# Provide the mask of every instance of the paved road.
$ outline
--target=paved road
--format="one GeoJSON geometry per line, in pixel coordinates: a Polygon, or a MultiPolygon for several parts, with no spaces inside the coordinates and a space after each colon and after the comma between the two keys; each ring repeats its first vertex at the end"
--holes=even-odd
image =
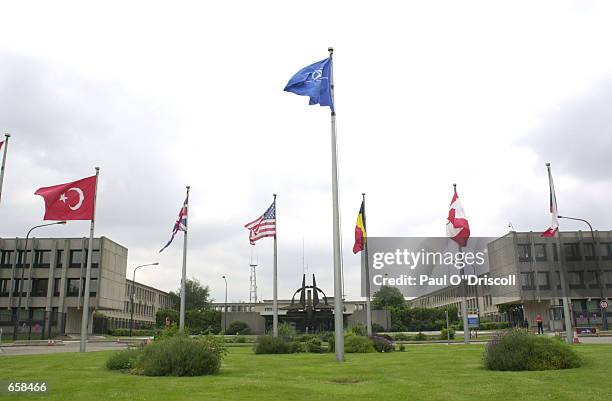
{"type": "MultiPolygon", "coordinates": [[[[32,345],[20,346],[0,347],[0,355],[22,355],[43,354],[65,352],[79,352],[79,341],[64,341],[63,345],[48,346],[44,345],[30,346],[32,345]]],[[[126,344],[113,342],[90,342],[87,346],[87,352],[117,350],[126,348],[126,344]]]]}

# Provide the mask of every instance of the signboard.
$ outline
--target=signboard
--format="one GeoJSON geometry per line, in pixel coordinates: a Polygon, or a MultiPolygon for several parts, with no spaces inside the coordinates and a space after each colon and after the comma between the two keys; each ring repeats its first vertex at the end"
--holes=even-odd
{"type": "Polygon", "coordinates": [[[467,318],[468,322],[468,328],[478,328],[479,326],[479,318],[477,314],[468,314],[467,318]]]}
{"type": "Polygon", "coordinates": [[[606,300],[601,300],[600,303],[600,307],[603,309],[607,309],[608,307],[608,301],[606,300]]]}

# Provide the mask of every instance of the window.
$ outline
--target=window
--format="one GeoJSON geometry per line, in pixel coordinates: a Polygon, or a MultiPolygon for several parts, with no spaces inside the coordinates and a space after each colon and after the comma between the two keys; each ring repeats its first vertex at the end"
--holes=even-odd
{"type": "Polygon", "coordinates": [[[529,244],[518,244],[517,247],[520,262],[529,262],[531,259],[531,245],[529,244]]]}
{"type": "Polygon", "coordinates": [[[10,279],[0,279],[0,297],[5,297],[9,296],[10,290],[10,279]]]}
{"type": "Polygon", "coordinates": [[[602,258],[603,259],[608,260],[612,259],[612,243],[600,243],[600,254],[602,258]]]}
{"type": "Polygon", "coordinates": [[[584,254],[585,256],[585,260],[595,260],[595,248],[593,243],[583,243],[584,254]]]}
{"type": "Polygon", "coordinates": [[[81,250],[70,250],[69,259],[69,267],[74,268],[80,268],[82,264],[83,258],[83,251],[81,250]]]}
{"type": "Polygon", "coordinates": [[[0,254],[0,268],[12,268],[13,260],[13,256],[14,252],[11,250],[2,250],[0,254]]]}
{"type": "Polygon", "coordinates": [[[51,251],[49,250],[36,250],[34,256],[34,267],[37,268],[48,268],[50,267],[51,257],[51,251]]]}
{"type": "Polygon", "coordinates": [[[31,252],[29,251],[26,252],[23,250],[19,250],[18,253],[17,267],[21,267],[21,265],[27,266],[30,264],[31,260],[31,252]],[[25,256],[24,255],[25,252],[25,256]]]}
{"type": "Polygon", "coordinates": [[[529,272],[525,273],[521,273],[521,284],[523,289],[525,290],[529,290],[534,289],[534,280],[533,273],[529,272]]]}
{"type": "Polygon", "coordinates": [[[542,290],[550,289],[550,281],[549,272],[537,272],[537,284],[539,289],[544,289],[542,290]]]}
{"type": "Polygon", "coordinates": [[[558,248],[556,244],[553,244],[552,247],[553,259],[554,261],[558,261],[558,248]]]}
{"type": "Polygon", "coordinates": [[[535,255],[536,261],[546,261],[547,259],[546,248],[546,244],[535,244],[534,247],[535,251],[535,255]]]}
{"type": "Polygon", "coordinates": [[[44,297],[47,295],[48,279],[33,279],[32,282],[32,287],[31,296],[36,297],[44,297]]]}
{"type": "Polygon", "coordinates": [[[58,268],[62,268],[63,266],[63,250],[57,250],[56,253],[56,262],[55,267],[58,268]]]}
{"type": "Polygon", "coordinates": [[[12,320],[13,311],[10,309],[3,308],[1,309],[0,310],[0,322],[4,322],[4,323],[8,322],[12,322],[13,318],[12,320]]]}
{"type": "Polygon", "coordinates": [[[571,289],[580,289],[585,288],[584,283],[584,272],[580,271],[569,271],[567,276],[568,278],[568,282],[570,290],[571,289]]]}
{"type": "MultiPolygon", "coordinates": [[[[92,253],[91,267],[93,268],[97,268],[99,267],[100,259],[100,251],[98,250],[93,250],[92,253]]],[[[88,250],[85,250],[84,255],[85,253],[85,263],[87,263],[87,260],[88,250]]]]}
{"type": "Polygon", "coordinates": [[[584,275],[584,281],[586,285],[590,288],[599,288],[599,283],[598,279],[599,275],[597,271],[589,270],[591,271],[586,271],[584,275]]]}
{"type": "Polygon", "coordinates": [[[568,261],[576,261],[580,260],[580,256],[579,245],[578,243],[566,243],[565,245],[564,243],[565,259],[568,261]]]}
{"type": "MultiPolygon", "coordinates": [[[[90,292],[90,296],[96,296],[98,288],[97,289],[98,285],[97,280],[96,278],[90,278],[90,286],[89,290],[90,292]]],[[[83,285],[85,285],[85,279],[83,279],[83,285]]],[[[85,289],[83,286],[83,294],[85,289]]]]}
{"type": "Polygon", "coordinates": [[[78,296],[79,294],[79,284],[80,280],[77,278],[72,278],[67,280],[67,289],[66,296],[71,297],[78,296]]]}
{"type": "Polygon", "coordinates": [[[23,281],[23,285],[21,285],[21,279],[15,279],[14,281],[13,292],[13,296],[19,296],[19,291],[21,291],[21,296],[27,296],[26,292],[29,285],[29,279],[24,279],[23,281]]]}
{"type": "Polygon", "coordinates": [[[55,278],[54,280],[53,295],[56,296],[61,296],[61,278],[55,278]]]}

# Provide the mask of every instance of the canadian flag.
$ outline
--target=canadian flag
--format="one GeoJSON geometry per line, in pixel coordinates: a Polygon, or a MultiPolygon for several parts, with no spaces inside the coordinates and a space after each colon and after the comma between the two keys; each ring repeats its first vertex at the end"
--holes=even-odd
{"type": "Polygon", "coordinates": [[[48,187],[41,187],[34,193],[43,197],[45,204],[45,211],[44,220],[93,220],[94,216],[94,208],[97,183],[97,178],[95,175],[80,180],[48,187]]]}
{"type": "Polygon", "coordinates": [[[549,183],[549,189],[550,193],[549,197],[550,207],[550,212],[552,216],[552,220],[551,225],[548,229],[541,234],[542,237],[554,237],[558,230],[559,225],[558,222],[558,213],[556,197],[554,189],[554,185],[551,172],[550,165],[548,162],[547,164],[549,183]]]}
{"type": "Polygon", "coordinates": [[[462,247],[466,245],[470,236],[470,231],[469,224],[458,196],[456,189],[455,190],[451,202],[448,215],[446,229],[448,237],[455,241],[458,245],[462,247]]]}
{"type": "Polygon", "coordinates": [[[0,141],[0,149],[1,151],[3,144],[4,146],[4,141],[0,141]]]}

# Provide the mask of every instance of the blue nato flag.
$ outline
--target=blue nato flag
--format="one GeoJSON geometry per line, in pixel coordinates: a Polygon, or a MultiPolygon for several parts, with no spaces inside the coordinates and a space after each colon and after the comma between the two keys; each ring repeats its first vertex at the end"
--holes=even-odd
{"type": "Polygon", "coordinates": [[[321,106],[329,106],[332,111],[334,111],[333,101],[331,91],[331,73],[332,61],[330,57],[303,68],[294,75],[289,81],[283,91],[291,92],[301,96],[309,96],[310,100],[308,104],[313,105],[318,104],[321,106]]]}

